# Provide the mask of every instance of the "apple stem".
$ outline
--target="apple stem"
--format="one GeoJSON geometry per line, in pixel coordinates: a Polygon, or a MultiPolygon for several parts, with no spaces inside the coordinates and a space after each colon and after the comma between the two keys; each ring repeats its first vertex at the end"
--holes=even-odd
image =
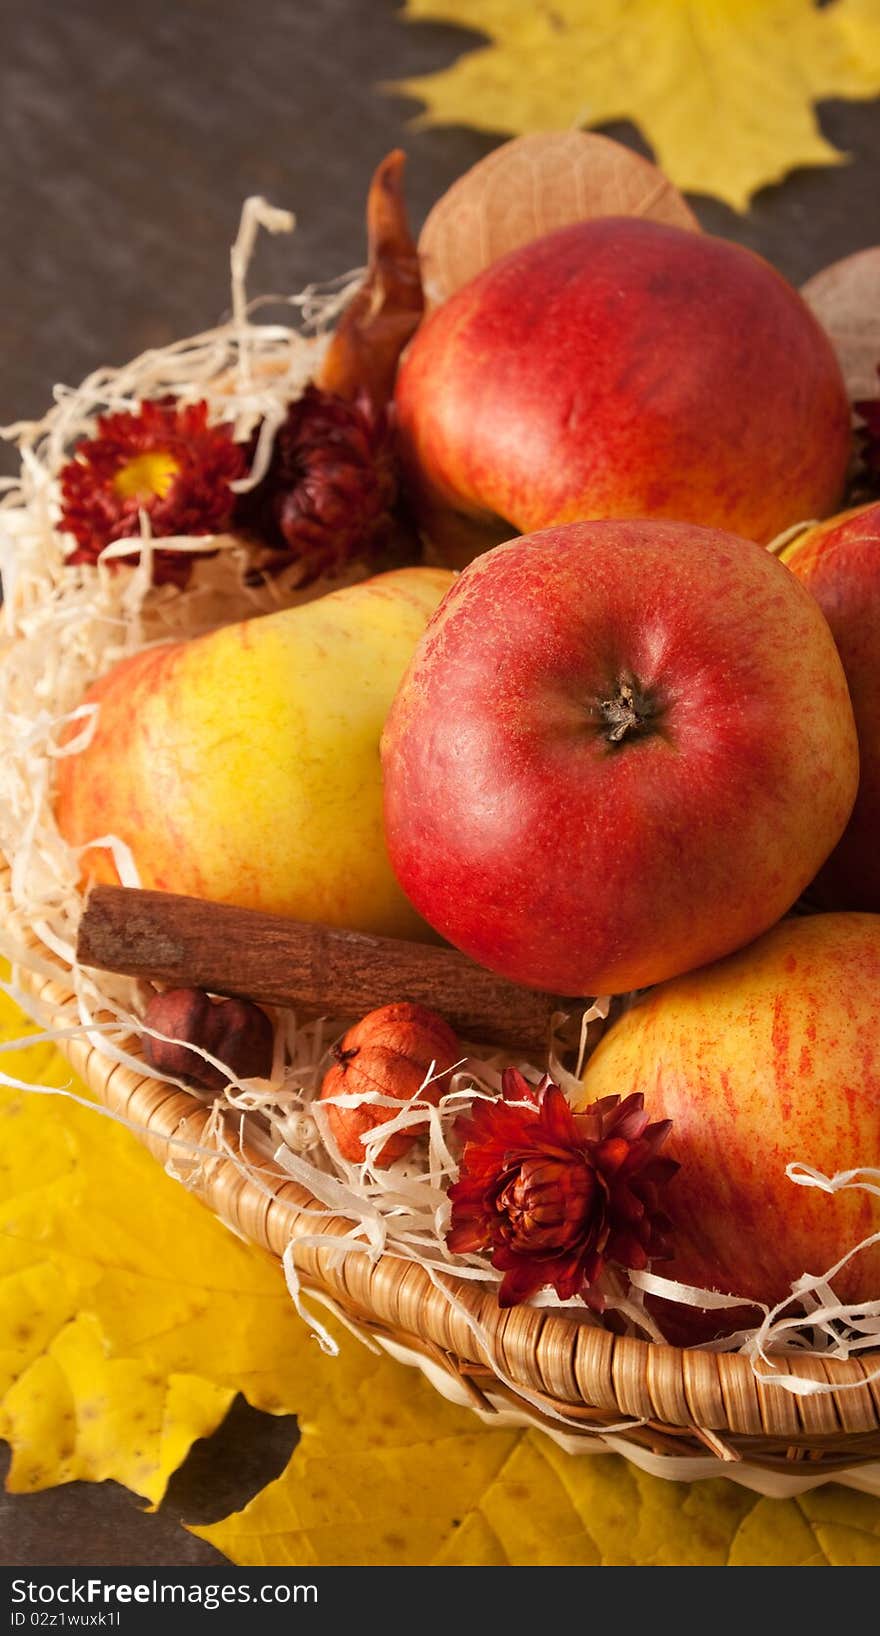
{"type": "Polygon", "coordinates": [[[629,735],[646,731],[659,709],[651,695],[641,689],[632,677],[624,674],[619,677],[615,697],[599,701],[598,707],[601,714],[606,738],[611,745],[619,744],[629,735]]]}

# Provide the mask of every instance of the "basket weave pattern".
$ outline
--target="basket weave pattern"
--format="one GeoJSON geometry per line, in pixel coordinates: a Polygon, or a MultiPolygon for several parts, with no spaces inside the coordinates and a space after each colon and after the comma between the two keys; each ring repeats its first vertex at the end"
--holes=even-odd
{"type": "MultiPolygon", "coordinates": [[[[366,1253],[335,1258],[331,1249],[298,1242],[314,1231],[315,1198],[260,1153],[242,1153],[260,1169],[259,1183],[223,1154],[193,1166],[192,1188],[215,1213],[278,1260],[293,1240],[297,1270],[305,1287],[325,1294],[362,1330],[391,1339],[441,1365],[484,1413],[515,1405],[557,1431],[564,1416],[566,1431],[589,1437],[613,1427],[616,1443],[626,1440],[658,1455],[712,1454],[725,1463],[743,1460],[769,1470],[791,1470],[795,1462],[830,1473],[880,1457],[880,1382],[867,1380],[877,1356],[845,1361],[785,1355],[786,1372],[850,1389],[801,1397],[756,1376],[745,1356],[677,1348],[616,1336],[543,1309],[519,1307],[501,1311],[493,1297],[465,1281],[454,1282],[457,1311],[420,1266],[387,1254],[373,1262],[366,1253]]],[[[110,1060],[85,1039],[67,1039],[63,1048],[72,1066],[103,1105],[135,1126],[155,1158],[185,1173],[179,1140],[202,1145],[211,1109],[199,1097],[110,1060]]],[[[72,998],[60,965],[58,981],[22,971],[20,984],[54,1013],[72,998]]],[[[350,1221],[322,1216],[321,1232],[343,1236],[350,1232],[350,1221]]],[[[139,1041],[128,1039],[125,1051],[139,1057],[139,1041]]]]}

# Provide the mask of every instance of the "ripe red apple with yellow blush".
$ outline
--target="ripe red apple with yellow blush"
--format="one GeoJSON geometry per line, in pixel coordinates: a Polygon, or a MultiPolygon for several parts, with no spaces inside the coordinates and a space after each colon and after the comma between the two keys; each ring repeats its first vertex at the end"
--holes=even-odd
{"type": "Polygon", "coordinates": [[[602,521],[557,527],[498,546],[464,569],[427,627],[389,713],[383,736],[385,830],[392,866],[410,901],[436,930],[483,965],[525,985],[570,995],[622,992],[648,985],[724,955],[767,929],[792,905],[840,837],[852,807],[858,778],[856,735],[845,679],[828,625],[814,600],[790,572],[763,548],[725,533],[670,522],[602,521]]]}
{"type": "Polygon", "coordinates": [[[813,594],[830,625],[844,668],[853,705],[859,741],[860,781],[855,806],[846,831],[811,887],[811,895],[823,908],[880,911],[880,661],[880,503],[858,508],[810,529],[783,552],[782,560],[813,594]]]}
{"type": "Polygon", "coordinates": [[[435,555],[457,567],[515,530],[524,533],[562,522],[607,516],[680,518],[767,542],[792,523],[833,511],[842,491],[850,446],[850,416],[843,380],[831,343],[798,293],[754,253],[709,235],[634,217],[601,217],[567,226],[512,251],[458,290],[421,326],[402,361],[396,394],[400,443],[423,530],[435,555]]]}
{"type": "MultiPolygon", "coordinates": [[[[880,917],[858,913],[790,917],[747,948],[720,962],[660,986],[644,996],[608,1030],[584,1073],[584,1101],[639,1090],[653,1119],[673,1120],[666,1150],[681,1164],[663,1199],[672,1222],[673,1259],[655,1269],[667,1279],[772,1305],[788,1297],[792,1282],[805,1273],[820,1275],[880,1226],[880,1199],[858,1189],[830,1193],[797,1184],[786,1176],[787,1164],[807,1165],[827,1176],[877,1163],[880,1146],[880,1029],[877,1025],[877,996],[880,991],[880,917]]],[[[671,1341],[701,1340],[759,1320],[755,1310],[704,1311],[664,1300],[655,1309],[671,1341]]],[[[845,1302],[880,1298],[880,1245],[850,1261],[832,1281],[837,1296],[845,1302]]]]}

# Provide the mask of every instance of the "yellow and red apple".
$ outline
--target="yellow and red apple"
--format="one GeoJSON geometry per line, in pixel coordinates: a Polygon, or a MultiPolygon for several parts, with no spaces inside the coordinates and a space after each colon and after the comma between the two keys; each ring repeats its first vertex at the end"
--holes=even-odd
{"type": "Polygon", "coordinates": [[[465,568],[430,623],[390,711],[383,738],[386,836],[393,868],[414,906],[441,934],[484,965],[523,984],[569,995],[627,991],[654,983],[727,953],[766,930],[792,905],[840,837],[853,805],[858,775],[856,735],[846,683],[830,630],[816,603],[787,569],[761,547],[727,534],[670,522],[605,521],[550,529],[500,545],[465,568]]]}
{"type": "MultiPolygon", "coordinates": [[[[666,1150],[681,1166],[663,1199],[672,1220],[673,1259],[655,1270],[671,1280],[772,1305],[786,1298],[792,1282],[805,1273],[821,1275],[866,1237],[880,1229],[880,1200],[854,1188],[832,1193],[796,1184],[785,1175],[788,1164],[804,1164],[828,1176],[877,1163],[880,1149],[880,1031],[877,1026],[877,997],[880,990],[880,916],[855,914],[824,914],[787,919],[751,946],[712,966],[679,978],[646,994],[611,1027],[586,1067],[584,1100],[641,1092],[652,1118],[673,1120],[666,1150]]],[[[656,1308],[673,1341],[700,1339],[759,1320],[755,1310],[705,1311],[664,1301],[656,1308]]],[[[832,1282],[838,1297],[847,1302],[880,1297],[880,1245],[849,1262],[832,1282]]]]}
{"type": "Polygon", "coordinates": [[[604,217],[564,227],[510,252],[456,292],[420,327],[401,364],[396,396],[400,443],[425,535],[439,558],[459,566],[515,530],[524,533],[562,522],[607,516],[673,518],[726,529],[765,544],[788,525],[833,511],[843,488],[851,437],[847,395],[831,343],[798,293],[758,255],[721,239],[634,217],[604,217]]]}

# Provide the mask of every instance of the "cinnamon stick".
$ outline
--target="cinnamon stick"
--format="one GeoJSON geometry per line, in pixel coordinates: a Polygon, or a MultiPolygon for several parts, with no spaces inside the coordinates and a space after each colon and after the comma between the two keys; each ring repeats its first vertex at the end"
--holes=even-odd
{"type": "Polygon", "coordinates": [[[462,1037],[529,1053],[541,1059],[546,1054],[553,1012],[575,1010],[579,1003],[521,987],[495,976],[450,947],[381,938],[175,894],[102,885],[91,889],[78,932],[77,958],[84,966],[294,1009],[306,1015],[360,1016],[388,1002],[407,1001],[424,1004],[441,1013],[462,1037]]]}

